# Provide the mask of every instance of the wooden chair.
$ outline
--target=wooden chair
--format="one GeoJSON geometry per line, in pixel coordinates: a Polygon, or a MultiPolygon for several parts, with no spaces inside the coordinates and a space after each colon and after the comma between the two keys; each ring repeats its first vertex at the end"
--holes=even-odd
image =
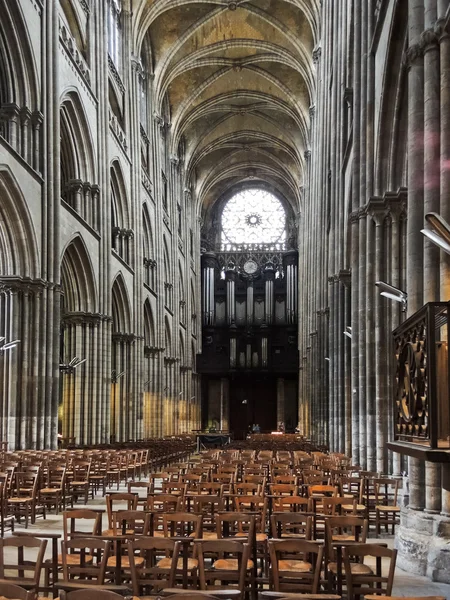
{"type": "MultiPolygon", "coordinates": [[[[79,496],[84,497],[84,503],[87,504],[89,498],[90,484],[89,479],[91,467],[91,461],[81,460],[74,459],[72,462],[71,476],[68,482],[69,493],[71,493],[77,502],[79,496]]],[[[91,490],[92,500],[94,497],[93,490],[91,490]]]]}
{"type": "Polygon", "coordinates": [[[23,587],[10,583],[0,582],[0,597],[9,599],[14,600],[35,600],[35,592],[29,591],[23,587]]]}
{"type": "Polygon", "coordinates": [[[59,464],[54,465],[49,465],[46,473],[44,486],[39,491],[39,498],[41,503],[49,509],[54,505],[56,514],[59,514],[59,509],[65,510],[66,506],[66,501],[68,498],[73,509],[73,497],[66,494],[66,467],[59,464]]]}
{"type": "Polygon", "coordinates": [[[271,587],[276,591],[294,591],[315,594],[319,593],[321,582],[320,578],[323,559],[323,547],[319,544],[309,541],[288,539],[290,540],[269,540],[269,551],[271,562],[271,587]]]}
{"type": "Polygon", "coordinates": [[[199,582],[201,590],[211,590],[214,595],[214,590],[223,589],[228,589],[234,584],[235,588],[240,591],[240,597],[243,598],[243,594],[250,590],[254,565],[250,557],[250,548],[247,543],[233,539],[222,539],[220,540],[197,540],[195,544],[199,567],[199,582]]]}
{"type": "Polygon", "coordinates": [[[0,481],[0,529],[1,537],[4,538],[5,528],[10,527],[11,531],[14,532],[14,516],[8,514],[7,493],[6,483],[4,479],[4,481],[0,481]]]}
{"type": "Polygon", "coordinates": [[[137,495],[125,492],[123,493],[114,493],[105,495],[108,521],[108,530],[103,531],[102,535],[113,535],[113,513],[123,509],[123,504],[126,503],[126,510],[133,511],[137,509],[137,495]]]}
{"type": "Polygon", "coordinates": [[[39,585],[47,541],[38,539],[30,536],[19,536],[0,539],[0,583],[12,583],[28,590],[32,590],[37,591],[39,585]]]}
{"type": "Polygon", "coordinates": [[[379,478],[374,480],[375,502],[375,514],[376,536],[380,535],[381,527],[384,526],[386,533],[391,525],[391,534],[395,535],[395,525],[399,523],[399,518],[400,508],[397,504],[398,486],[398,480],[386,478],[379,478]]]}
{"type": "Polygon", "coordinates": [[[17,471],[15,474],[15,494],[9,497],[7,501],[7,505],[17,521],[19,522],[22,515],[25,519],[25,528],[28,528],[28,522],[31,518],[31,524],[35,522],[37,514],[40,512],[45,520],[46,513],[44,505],[39,504],[38,499],[38,489],[39,475],[34,472],[21,472],[17,471]]]}
{"type": "Polygon", "coordinates": [[[217,539],[216,522],[217,514],[224,510],[224,503],[221,497],[214,495],[198,495],[193,497],[193,509],[196,514],[202,515],[202,539],[217,539]]]}
{"type": "Polygon", "coordinates": [[[279,513],[273,513],[270,518],[271,526],[271,533],[273,538],[281,539],[284,538],[298,538],[307,540],[311,540],[312,536],[312,517],[300,512],[283,512],[279,513]]]}
{"type": "Polygon", "coordinates": [[[392,592],[397,554],[397,550],[387,548],[374,544],[362,544],[360,545],[353,545],[343,549],[343,553],[348,600],[352,600],[364,596],[366,597],[371,594],[380,594],[383,596],[390,596],[392,592]],[[364,558],[369,556],[376,558],[376,569],[375,573],[369,574],[359,574],[352,572],[351,564],[357,561],[361,564],[364,564],[364,558]],[[388,559],[387,574],[383,575],[382,568],[382,559],[388,559]]]}
{"type": "Polygon", "coordinates": [[[111,543],[94,537],[84,538],[75,538],[62,542],[63,581],[58,582],[58,587],[65,589],[79,589],[84,587],[104,585],[108,560],[111,552],[111,543]],[[77,561],[72,561],[71,558],[74,555],[78,557],[77,561]]]}
{"type": "Polygon", "coordinates": [[[136,597],[142,594],[154,593],[159,593],[165,588],[174,586],[181,546],[180,542],[165,538],[140,538],[129,543],[128,548],[130,569],[133,593],[136,597]],[[141,560],[137,565],[137,559],[141,560]]]}
{"type": "MultiPolygon", "coordinates": [[[[339,587],[342,587],[342,572],[343,566],[341,557],[342,555],[342,547],[335,549],[335,544],[342,542],[344,543],[365,543],[367,538],[369,525],[368,520],[357,517],[336,516],[325,519],[326,566],[326,570],[328,578],[328,591],[330,592],[336,588],[336,579],[339,578],[339,587]]],[[[373,572],[369,566],[359,562],[350,562],[349,567],[354,575],[371,575],[373,572]]]]}
{"type": "Polygon", "coordinates": [[[145,508],[147,505],[147,500],[148,496],[152,493],[152,486],[150,482],[138,481],[129,481],[127,486],[128,490],[128,493],[132,493],[136,495],[137,499],[137,505],[145,508]],[[141,491],[144,491],[144,495],[141,494],[141,491]]]}

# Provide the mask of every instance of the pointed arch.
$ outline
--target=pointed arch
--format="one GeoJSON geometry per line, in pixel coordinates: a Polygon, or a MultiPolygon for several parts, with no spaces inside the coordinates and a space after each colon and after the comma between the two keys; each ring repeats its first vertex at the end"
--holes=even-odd
{"type": "Polygon", "coordinates": [[[78,92],[72,89],[63,96],[61,103],[60,116],[61,138],[61,191],[63,198],[67,187],[74,181],[79,180],[92,183],[96,182],[94,146],[91,132],[85,112],[78,92]]]}
{"type": "Polygon", "coordinates": [[[147,298],[144,304],[144,345],[148,347],[156,347],[156,333],[154,317],[151,305],[147,298]]]}
{"type": "Polygon", "coordinates": [[[40,105],[39,89],[36,65],[27,28],[19,3],[15,2],[0,2],[0,106],[7,104],[15,104],[18,108],[26,107],[32,111],[37,110],[40,105]]]}
{"type": "Polygon", "coordinates": [[[165,353],[166,357],[171,357],[172,355],[172,334],[171,325],[169,320],[167,316],[166,316],[164,321],[165,325],[165,353]]]}
{"type": "Polygon", "coordinates": [[[150,259],[154,257],[154,243],[153,230],[149,211],[147,203],[144,203],[143,208],[142,221],[143,219],[143,251],[144,259],[150,259]]]}
{"type": "Polygon", "coordinates": [[[97,312],[97,293],[91,260],[84,242],[81,236],[77,235],[68,245],[65,250],[61,262],[61,284],[64,296],[64,312],[69,313],[79,312],[92,313],[97,312]]]}
{"type": "Polygon", "coordinates": [[[39,254],[35,232],[27,205],[17,181],[7,165],[0,165],[0,276],[10,276],[14,275],[33,279],[39,276],[39,254]]]}
{"type": "Polygon", "coordinates": [[[82,24],[82,16],[80,12],[81,7],[80,3],[69,0],[59,0],[62,9],[66,19],[67,24],[73,37],[76,41],[77,47],[86,59],[87,43],[87,39],[85,29],[82,24]]]}
{"type": "Polygon", "coordinates": [[[180,353],[181,365],[185,366],[186,362],[186,350],[185,346],[184,333],[182,329],[180,329],[179,334],[180,353]]]}
{"type": "Polygon", "coordinates": [[[169,249],[168,246],[166,237],[164,234],[163,239],[163,245],[164,267],[164,280],[166,283],[171,282],[172,278],[171,266],[169,249]]]}
{"type": "Polygon", "coordinates": [[[113,214],[115,221],[114,225],[123,228],[130,228],[130,217],[128,203],[127,192],[122,169],[118,159],[117,159],[112,162],[110,171],[111,177],[111,198],[113,206],[113,214]]]}
{"type": "Polygon", "coordinates": [[[113,283],[112,288],[112,311],[113,333],[131,333],[131,312],[129,296],[127,291],[125,282],[122,274],[119,273],[113,283]]]}

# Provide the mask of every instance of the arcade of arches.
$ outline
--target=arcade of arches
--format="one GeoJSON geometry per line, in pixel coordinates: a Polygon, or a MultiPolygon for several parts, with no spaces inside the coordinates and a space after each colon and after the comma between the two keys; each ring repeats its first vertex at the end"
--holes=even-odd
{"type": "Polygon", "coordinates": [[[450,296],[450,257],[421,232],[426,214],[435,213],[450,222],[450,0],[15,0],[0,0],[0,433],[10,448],[55,448],[58,435],[79,444],[95,444],[180,434],[215,425],[241,435],[253,422],[270,431],[280,421],[333,450],[345,452],[364,468],[403,477],[402,515],[397,537],[400,565],[440,581],[450,581],[450,450],[447,307],[450,296]],[[394,286],[394,291],[374,285],[381,281],[394,286]]]}

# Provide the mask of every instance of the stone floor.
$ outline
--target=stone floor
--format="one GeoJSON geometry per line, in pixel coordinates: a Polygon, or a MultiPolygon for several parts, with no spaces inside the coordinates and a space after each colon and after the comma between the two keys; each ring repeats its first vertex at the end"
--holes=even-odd
{"type": "MultiPolygon", "coordinates": [[[[450,585],[432,582],[427,578],[403,571],[397,567],[396,569],[394,589],[393,593],[398,596],[427,596],[438,595],[443,596],[448,600],[450,600],[450,585]]],[[[48,514],[46,521],[39,517],[34,525],[29,525],[28,532],[62,533],[62,515],[48,514]]],[[[100,495],[89,501],[87,506],[80,503],[75,505],[74,508],[85,508],[94,507],[98,509],[104,508],[106,510],[105,500],[100,495]]],[[[395,538],[391,537],[380,540],[386,542],[389,547],[393,547],[395,538]]],[[[46,557],[51,558],[51,545],[49,544],[47,548],[47,552],[46,557]]],[[[106,514],[105,514],[102,525],[105,530],[107,527],[106,514]]],[[[16,525],[16,530],[25,530],[20,525],[16,525]]],[[[125,488],[119,490],[126,491],[125,488]]]]}

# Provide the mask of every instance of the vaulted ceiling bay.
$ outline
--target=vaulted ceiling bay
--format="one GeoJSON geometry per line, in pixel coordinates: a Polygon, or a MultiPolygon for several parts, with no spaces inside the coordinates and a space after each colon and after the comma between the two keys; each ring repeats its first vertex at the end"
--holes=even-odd
{"type": "Polygon", "coordinates": [[[263,0],[243,1],[215,0],[139,0],[133,7],[136,45],[135,52],[139,57],[144,53],[154,75],[153,83],[157,100],[153,111],[159,115],[167,115],[170,122],[171,156],[183,158],[186,168],[186,186],[190,188],[200,213],[208,210],[217,199],[237,185],[250,181],[254,184],[264,183],[290,202],[296,213],[300,208],[300,190],[303,182],[310,121],[310,107],[314,97],[315,81],[313,53],[318,36],[319,0],[263,0]]]}

